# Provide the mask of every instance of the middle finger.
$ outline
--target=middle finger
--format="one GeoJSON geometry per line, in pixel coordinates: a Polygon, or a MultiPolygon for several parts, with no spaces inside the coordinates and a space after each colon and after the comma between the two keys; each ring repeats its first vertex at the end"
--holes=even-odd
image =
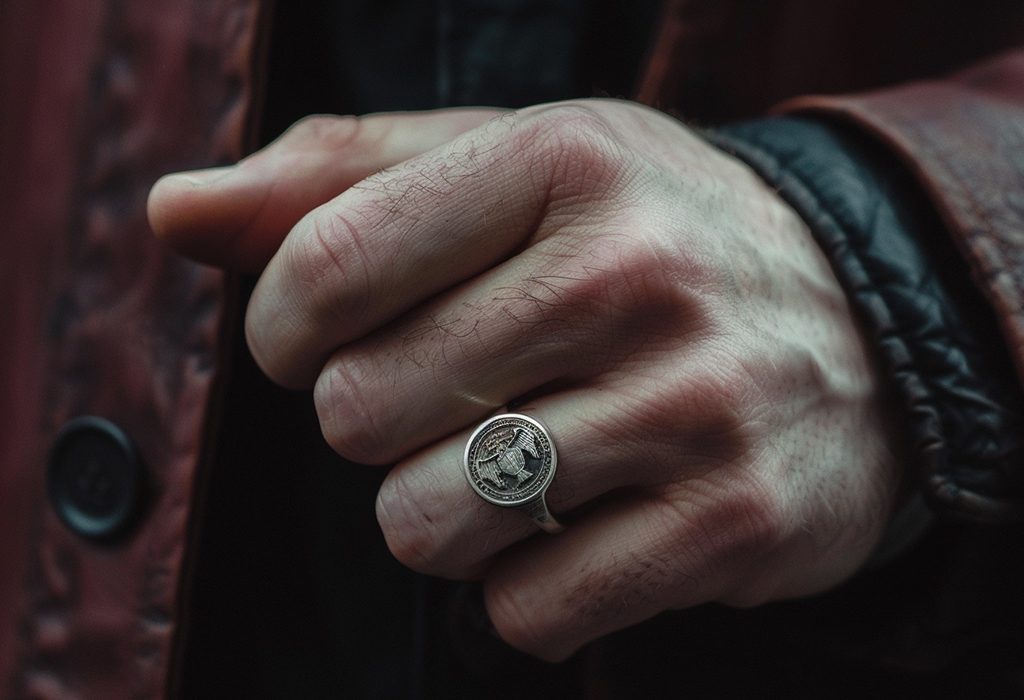
{"type": "Polygon", "coordinates": [[[338,453],[361,463],[390,463],[463,427],[522,395],[552,382],[579,381],[628,360],[641,344],[647,357],[659,351],[671,351],[690,340],[688,331],[695,330],[702,315],[689,311],[669,282],[661,278],[644,257],[629,260],[610,242],[595,236],[585,252],[566,255],[559,235],[545,241],[362,340],[339,349],[326,365],[315,388],[316,404],[325,438],[338,453]]]}

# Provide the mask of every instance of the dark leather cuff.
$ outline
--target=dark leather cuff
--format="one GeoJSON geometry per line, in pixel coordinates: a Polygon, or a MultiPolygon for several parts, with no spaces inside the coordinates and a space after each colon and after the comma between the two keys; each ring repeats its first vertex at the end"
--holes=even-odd
{"type": "Polygon", "coordinates": [[[873,339],[905,411],[908,443],[915,460],[911,474],[929,506],[940,515],[982,522],[1003,522],[1022,515],[1021,391],[998,331],[995,316],[973,285],[926,196],[892,154],[854,126],[796,117],[781,117],[730,125],[704,135],[711,142],[746,162],[803,217],[828,257],[856,312],[873,339]]]}

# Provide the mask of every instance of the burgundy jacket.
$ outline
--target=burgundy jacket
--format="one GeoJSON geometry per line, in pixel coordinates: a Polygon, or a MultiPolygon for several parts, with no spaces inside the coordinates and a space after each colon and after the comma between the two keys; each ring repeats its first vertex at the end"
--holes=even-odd
{"type": "MultiPolygon", "coordinates": [[[[260,78],[270,4],[252,0],[7,0],[0,9],[0,540],[0,698],[172,698],[189,620],[191,568],[201,521],[204,485],[213,463],[230,320],[237,312],[233,286],[223,273],[183,260],[154,240],[146,224],[145,203],[150,184],[166,172],[235,161],[249,150],[260,101],[260,78]],[[61,429],[73,418],[89,415],[109,419],[130,440],[148,478],[129,534],[102,542],[77,535],[58,514],[46,467],[61,429]]],[[[979,289],[994,309],[1019,376],[1024,378],[1024,48],[1024,5],[1017,0],[966,3],[958,0],[773,0],[669,0],[636,97],[642,102],[711,120],[751,116],[769,111],[829,113],[877,136],[900,157],[925,189],[954,241],[979,289]]]]}

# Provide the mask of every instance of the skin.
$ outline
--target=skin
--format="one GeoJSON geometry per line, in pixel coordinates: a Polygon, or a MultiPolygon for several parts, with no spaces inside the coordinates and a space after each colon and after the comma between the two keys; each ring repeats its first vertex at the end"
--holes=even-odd
{"type": "Polygon", "coordinates": [[[231,168],[172,175],[157,182],[148,201],[153,230],[170,245],[201,261],[262,273],[247,310],[246,331],[251,351],[266,374],[286,387],[312,388],[325,440],[342,455],[359,463],[394,464],[378,495],[377,516],[393,555],[414,570],[438,576],[483,579],[486,607],[499,634],[513,646],[548,660],[562,660],[590,640],[668,610],[715,600],[742,607],[821,592],[851,576],[871,554],[892,511],[900,468],[879,378],[839,285],[801,218],[746,166],[711,147],[675,120],[632,103],[587,99],[505,113],[474,110],[304,120],[264,150],[231,168]],[[559,449],[559,470],[547,498],[568,528],[550,536],[519,513],[489,505],[472,492],[461,470],[462,451],[474,426],[509,403],[547,425],[559,449]]]}

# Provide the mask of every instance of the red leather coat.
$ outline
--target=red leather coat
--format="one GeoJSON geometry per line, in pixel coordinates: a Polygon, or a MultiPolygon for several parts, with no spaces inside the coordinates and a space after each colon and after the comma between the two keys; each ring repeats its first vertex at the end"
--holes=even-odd
{"type": "MultiPolygon", "coordinates": [[[[0,10],[0,293],[0,472],[0,698],[160,698],[174,696],[189,614],[191,568],[201,523],[204,483],[214,464],[231,317],[236,313],[234,287],[224,274],[181,259],[153,240],[145,219],[145,202],[150,184],[165,172],[234,161],[248,151],[258,108],[267,5],[256,0],[43,0],[8,0],[0,10]],[[149,477],[141,516],[126,536],[99,542],[71,532],[55,510],[45,466],[61,426],[80,415],[104,416],[125,431],[149,477]]],[[[953,238],[979,288],[996,311],[1008,350],[1024,378],[1024,49],[1024,4],[1011,0],[969,4],[957,1],[815,0],[669,0],[637,96],[640,101],[712,119],[753,115],[769,110],[830,112],[877,135],[901,157],[926,189],[953,238]]]]}

